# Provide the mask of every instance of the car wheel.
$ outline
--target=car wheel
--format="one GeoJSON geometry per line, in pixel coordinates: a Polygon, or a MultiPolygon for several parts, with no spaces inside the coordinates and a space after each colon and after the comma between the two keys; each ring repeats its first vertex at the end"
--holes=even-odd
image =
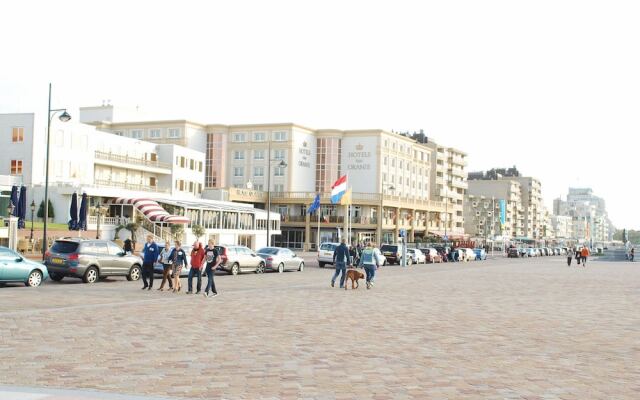
{"type": "Polygon", "coordinates": [[[97,268],[93,267],[89,267],[86,271],[84,275],[83,280],[85,283],[95,283],[99,278],[99,274],[97,268]]]}
{"type": "Polygon", "coordinates": [[[50,277],[53,281],[57,281],[57,282],[61,281],[64,277],[64,275],[55,273],[50,273],[50,277]]]}
{"type": "Polygon", "coordinates": [[[25,286],[30,287],[39,287],[42,282],[43,275],[42,274],[39,270],[35,270],[30,273],[28,277],[27,282],[25,282],[25,286]]]}
{"type": "Polygon", "coordinates": [[[325,264],[324,262],[319,262],[319,268],[324,268],[325,264]]]}
{"type": "Polygon", "coordinates": [[[136,265],[135,265],[133,266],[132,266],[127,277],[126,277],[128,281],[137,281],[140,279],[141,275],[141,270],[140,266],[136,265]]]}
{"type": "Polygon", "coordinates": [[[304,269],[304,264],[302,261],[299,266],[298,271],[302,272],[304,269]]]}
{"type": "Polygon", "coordinates": [[[238,275],[238,274],[240,271],[239,265],[238,263],[234,263],[231,268],[230,273],[233,275],[238,275]]]}
{"type": "Polygon", "coordinates": [[[284,271],[284,264],[282,263],[281,262],[278,266],[278,273],[283,273],[284,271]]]}
{"type": "Polygon", "coordinates": [[[264,273],[265,266],[264,263],[260,263],[257,268],[255,272],[256,274],[260,274],[264,273]]]}

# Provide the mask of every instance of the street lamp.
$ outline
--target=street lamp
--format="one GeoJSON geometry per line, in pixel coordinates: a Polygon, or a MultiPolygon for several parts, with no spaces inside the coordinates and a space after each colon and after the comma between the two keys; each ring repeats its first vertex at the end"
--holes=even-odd
{"type": "Polygon", "coordinates": [[[13,204],[10,201],[7,207],[7,215],[8,239],[8,243],[7,243],[9,248],[12,248],[11,243],[12,243],[11,220],[11,216],[13,212],[14,208],[13,204]]]}
{"type": "Polygon", "coordinates": [[[102,212],[107,210],[101,206],[103,205],[99,201],[98,204],[94,207],[95,213],[96,211],[97,222],[96,239],[100,239],[100,223],[102,212]]]}
{"type": "Polygon", "coordinates": [[[68,122],[71,118],[66,109],[51,109],[51,83],[49,83],[48,109],[47,120],[47,133],[46,146],[45,169],[44,207],[43,237],[42,252],[42,258],[44,261],[47,248],[47,233],[48,211],[48,207],[49,201],[48,197],[49,177],[49,164],[50,142],[50,127],[53,116],[58,112],[62,112],[58,119],[62,122],[68,122]]]}
{"type": "Polygon", "coordinates": [[[30,240],[33,241],[34,223],[34,214],[36,206],[34,201],[33,199],[31,205],[30,203],[31,215],[31,225],[30,240]]]}
{"type": "Polygon", "coordinates": [[[381,184],[380,203],[380,215],[378,216],[379,222],[378,227],[379,225],[379,235],[378,239],[379,245],[382,245],[383,240],[382,236],[383,226],[383,213],[384,215],[383,209],[384,191],[385,187],[390,191],[395,191],[395,187],[391,184],[383,183],[381,184]]]}
{"type": "Polygon", "coordinates": [[[271,170],[271,164],[274,162],[278,162],[278,168],[286,168],[287,164],[284,160],[278,159],[271,159],[271,140],[269,140],[268,153],[268,164],[267,187],[267,247],[271,246],[270,227],[270,219],[271,197],[271,188],[270,184],[271,170]]]}

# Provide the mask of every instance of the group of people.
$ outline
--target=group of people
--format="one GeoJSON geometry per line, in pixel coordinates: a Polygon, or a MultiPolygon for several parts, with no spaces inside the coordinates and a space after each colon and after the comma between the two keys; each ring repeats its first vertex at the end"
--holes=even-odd
{"type": "Polygon", "coordinates": [[[571,249],[571,248],[567,249],[567,262],[568,266],[571,266],[572,260],[574,255],[578,265],[582,264],[584,268],[586,265],[587,259],[590,254],[589,250],[587,246],[583,246],[580,248],[571,249]]]}
{"type": "Polygon", "coordinates": [[[340,275],[340,288],[344,288],[346,277],[347,267],[360,267],[364,268],[366,276],[366,286],[368,290],[373,287],[376,271],[382,264],[382,259],[380,251],[373,242],[368,242],[366,246],[359,244],[350,248],[346,245],[346,239],[342,239],[340,245],[334,250],[333,261],[335,268],[335,272],[331,280],[331,286],[334,287],[337,279],[340,275]]]}
{"type": "MultiPolygon", "coordinates": [[[[153,236],[149,234],[142,252],[143,258],[142,275],[143,285],[142,290],[152,290],[154,278],[154,265],[159,262],[163,267],[163,276],[159,291],[163,291],[166,283],[168,283],[168,290],[177,293],[181,291],[181,282],[180,278],[182,269],[187,267],[187,254],[179,240],[175,241],[172,249],[168,241],[162,249],[153,241],[153,236]]],[[[195,242],[190,254],[190,268],[188,276],[188,286],[186,294],[193,294],[193,278],[197,279],[195,294],[201,294],[203,265],[207,280],[207,284],[203,293],[204,297],[214,297],[218,295],[214,280],[215,272],[221,261],[213,239],[212,238],[204,248],[200,242],[195,242]]]]}

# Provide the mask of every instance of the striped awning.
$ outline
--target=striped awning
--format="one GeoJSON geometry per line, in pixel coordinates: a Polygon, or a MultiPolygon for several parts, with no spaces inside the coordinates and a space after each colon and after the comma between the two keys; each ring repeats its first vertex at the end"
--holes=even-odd
{"type": "Polygon", "coordinates": [[[177,224],[188,224],[191,220],[185,216],[171,215],[165,210],[154,200],[146,198],[117,198],[108,202],[108,204],[119,205],[132,205],[145,215],[150,221],[157,222],[177,224]]]}

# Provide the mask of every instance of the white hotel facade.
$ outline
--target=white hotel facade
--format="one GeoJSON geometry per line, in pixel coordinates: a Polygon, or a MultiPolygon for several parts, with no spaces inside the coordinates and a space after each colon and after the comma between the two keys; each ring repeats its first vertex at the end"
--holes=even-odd
{"type": "Polygon", "coordinates": [[[351,224],[354,240],[374,240],[378,242],[396,242],[401,229],[406,229],[409,242],[429,235],[448,236],[449,240],[464,239],[463,201],[466,190],[466,153],[431,142],[421,143],[402,135],[381,130],[353,130],[315,129],[291,123],[239,125],[201,124],[185,120],[137,121],[119,119],[117,109],[112,106],[82,108],[82,121],[95,126],[97,130],[128,138],[147,141],[159,145],[174,145],[204,153],[204,186],[201,194],[202,198],[254,204],[257,208],[267,208],[267,183],[270,179],[272,211],[279,214],[283,232],[276,232],[274,244],[292,248],[308,250],[315,248],[318,225],[317,214],[307,215],[306,209],[317,193],[321,193],[320,226],[321,241],[336,240],[338,229],[345,227],[346,207],[329,204],[330,185],[340,176],[347,174],[353,197],[351,224]],[[284,169],[278,166],[280,160],[288,164],[284,169]]]}
{"type": "MultiPolygon", "coordinates": [[[[194,240],[190,227],[196,224],[203,226],[207,232],[204,239],[211,237],[222,244],[245,244],[255,249],[266,245],[266,212],[247,204],[240,204],[202,198],[205,182],[205,151],[173,143],[154,143],[142,138],[118,136],[78,121],[77,117],[66,123],[53,119],[50,134],[49,177],[49,197],[54,209],[54,223],[68,223],[72,193],[87,193],[90,205],[88,221],[89,229],[95,229],[97,221],[94,208],[98,203],[107,208],[107,215],[100,221],[104,237],[111,236],[119,224],[136,218],[142,221],[141,234],[152,233],[161,241],[171,237],[168,224],[150,219],[143,211],[141,200],[155,202],[177,220],[186,222],[184,240],[194,240]]],[[[27,205],[33,200],[38,204],[44,199],[46,141],[46,116],[29,113],[0,114],[0,186],[5,202],[12,185],[27,186],[27,205]]],[[[163,129],[162,134],[184,138],[191,133],[183,127],[163,129]]],[[[276,213],[271,216],[273,233],[280,234],[280,216],[276,213]]],[[[89,112],[81,110],[80,120],[91,116],[89,112]]]]}

